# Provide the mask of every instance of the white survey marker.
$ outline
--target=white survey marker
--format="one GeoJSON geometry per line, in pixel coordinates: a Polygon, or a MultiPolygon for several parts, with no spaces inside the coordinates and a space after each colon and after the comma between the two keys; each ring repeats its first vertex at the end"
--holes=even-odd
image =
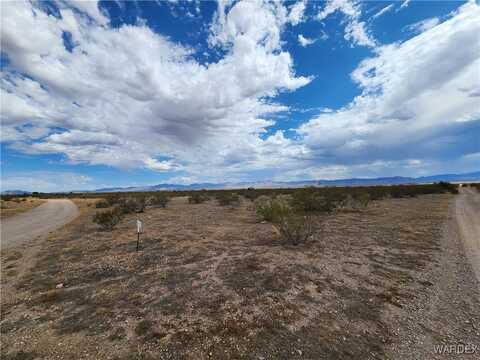
{"type": "Polygon", "coordinates": [[[143,233],[143,223],[142,221],[137,219],[136,224],[137,228],[137,232],[138,234],[143,233]]]}

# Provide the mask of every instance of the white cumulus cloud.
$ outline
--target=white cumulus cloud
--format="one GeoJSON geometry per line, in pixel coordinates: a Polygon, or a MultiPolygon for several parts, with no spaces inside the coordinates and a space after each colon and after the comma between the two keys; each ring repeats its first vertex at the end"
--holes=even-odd
{"type": "Polygon", "coordinates": [[[371,36],[366,28],[366,23],[360,19],[362,14],[360,3],[350,0],[329,0],[324,7],[323,10],[318,13],[316,17],[318,21],[322,21],[332,14],[338,11],[342,13],[346,19],[346,23],[344,36],[346,40],[350,41],[355,45],[374,47],[376,46],[376,40],[371,36]]]}
{"type": "Polygon", "coordinates": [[[305,37],[301,34],[298,35],[298,40],[299,44],[303,47],[306,47],[313,44],[318,40],[314,39],[310,39],[305,37]]]}
{"type": "MultiPolygon", "coordinates": [[[[333,165],[337,163],[353,165],[366,162],[385,161],[397,164],[399,159],[409,158],[430,163],[441,161],[447,163],[449,159],[458,159],[466,153],[473,153],[479,150],[478,135],[480,128],[480,98],[470,93],[478,84],[478,70],[480,66],[480,55],[478,41],[480,8],[474,1],[464,5],[448,20],[402,43],[379,47],[376,56],[363,61],[352,74],[352,79],[363,89],[363,93],[347,106],[335,112],[322,114],[303,125],[298,130],[311,154],[320,163],[333,165]]],[[[410,162],[410,166],[418,164],[410,162]]]]}
{"type": "Polygon", "coordinates": [[[301,0],[297,2],[291,7],[288,17],[290,23],[295,26],[304,21],[304,13],[306,8],[306,4],[305,1],[301,0]]]}
{"type": "Polygon", "coordinates": [[[434,17],[432,18],[424,19],[424,20],[417,22],[406,27],[408,30],[413,32],[420,33],[428,30],[434,27],[439,24],[440,20],[438,18],[434,17]]]}
{"type": "MultiPolygon", "coordinates": [[[[375,176],[406,169],[412,174],[428,169],[439,172],[447,169],[450,160],[460,159],[462,169],[470,170],[480,150],[478,140],[480,129],[479,79],[480,53],[478,40],[480,9],[474,1],[465,4],[441,23],[437,21],[423,27],[408,41],[380,46],[363,23],[360,3],[344,0],[333,0],[326,3],[316,18],[321,21],[337,11],[342,12],[345,24],[344,37],[354,44],[373,48],[373,56],[361,62],[350,76],[363,93],[339,110],[326,109],[291,132],[293,137],[280,130],[266,136],[267,128],[275,124],[272,114],[289,114],[290,108],[274,101],[278,93],[297,90],[312,81],[312,77],[296,75],[293,58],[282,42],[282,34],[287,25],[303,22],[305,9],[300,1],[288,7],[278,2],[220,2],[209,30],[209,50],[222,55],[215,61],[204,63],[195,60],[196,50],[156,33],[143,23],[112,28],[107,15],[94,2],[87,4],[62,1],[58,3],[61,17],[46,14],[35,2],[2,2],[1,34],[2,50],[9,59],[0,76],[2,131],[1,140],[16,150],[31,154],[60,153],[71,163],[101,164],[123,168],[135,168],[172,173],[180,182],[243,180],[251,173],[267,173],[276,178],[375,176]],[[64,32],[70,33],[73,49],[67,49],[63,41],[64,32]]],[[[313,40],[299,34],[297,40],[307,46],[313,40]]],[[[42,189],[50,189],[50,177],[46,176],[42,189]]],[[[26,178],[21,174],[14,179],[21,185],[26,178]]]]}
{"type": "Polygon", "coordinates": [[[62,153],[73,163],[103,164],[125,168],[134,167],[165,171],[184,169],[192,173],[202,173],[208,167],[236,171],[239,162],[257,169],[263,161],[260,156],[273,146],[269,138],[260,137],[272,123],[268,115],[289,109],[276,103],[271,98],[283,91],[292,91],[309,83],[312,78],[296,76],[290,54],[282,49],[280,35],[288,21],[287,10],[281,3],[245,2],[219,5],[211,30],[210,44],[226,52],[217,62],[202,64],[193,59],[194,50],[172,42],[143,24],[137,26],[127,25],[113,29],[95,2],[63,2],[59,4],[61,18],[46,14],[42,9],[28,2],[2,2],[2,50],[8,55],[9,64],[1,74],[2,104],[2,141],[10,141],[13,148],[30,153],[62,153]],[[69,31],[74,48],[70,51],[64,46],[63,33],[69,31]],[[168,161],[157,161],[158,157],[173,159],[168,161]]]}

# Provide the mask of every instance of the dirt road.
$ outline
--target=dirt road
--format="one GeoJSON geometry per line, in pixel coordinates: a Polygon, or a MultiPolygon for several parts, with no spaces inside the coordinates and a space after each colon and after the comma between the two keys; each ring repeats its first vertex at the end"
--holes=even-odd
{"type": "Polygon", "coordinates": [[[477,279],[480,288],[480,193],[470,188],[460,188],[460,194],[456,197],[455,208],[455,214],[456,218],[467,257],[470,262],[477,279]]]}
{"type": "Polygon", "coordinates": [[[480,331],[480,270],[480,194],[470,188],[460,188],[460,194],[455,196],[452,200],[447,221],[445,223],[444,233],[440,240],[440,252],[437,254],[434,267],[423,272],[424,283],[429,285],[425,290],[416,294],[416,300],[404,307],[404,313],[391,319],[391,328],[397,329],[398,333],[397,339],[388,347],[387,358],[407,360],[428,359],[443,359],[461,357],[461,355],[435,353],[435,347],[463,344],[473,344],[479,347],[480,331]]]}
{"type": "Polygon", "coordinates": [[[4,249],[25,243],[39,236],[45,235],[49,232],[73,220],[78,214],[78,208],[72,201],[64,199],[57,199],[53,200],[49,200],[45,203],[29,211],[1,221],[1,248],[4,249]]]}

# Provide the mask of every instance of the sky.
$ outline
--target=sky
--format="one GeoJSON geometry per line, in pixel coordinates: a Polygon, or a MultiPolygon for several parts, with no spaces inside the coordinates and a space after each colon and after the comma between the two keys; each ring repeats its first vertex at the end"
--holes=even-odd
{"type": "Polygon", "coordinates": [[[417,176],[478,171],[480,167],[480,4],[475,1],[355,1],[351,0],[271,2],[267,1],[88,1],[61,0],[55,1],[1,1],[1,189],[40,191],[88,190],[105,187],[154,185],[160,183],[188,184],[202,182],[277,181],[393,176],[417,176]]]}

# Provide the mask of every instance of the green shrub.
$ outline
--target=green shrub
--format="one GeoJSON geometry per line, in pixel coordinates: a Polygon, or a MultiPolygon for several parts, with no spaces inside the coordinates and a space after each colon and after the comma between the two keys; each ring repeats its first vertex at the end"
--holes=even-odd
{"type": "Polygon", "coordinates": [[[361,208],[367,208],[371,201],[371,196],[366,192],[362,192],[360,193],[359,193],[355,196],[354,197],[355,199],[358,203],[361,208]]]}
{"type": "Polygon", "coordinates": [[[150,332],[153,325],[153,322],[148,320],[143,320],[139,322],[135,328],[135,333],[139,336],[144,336],[148,334],[150,332]]]}
{"type": "Polygon", "coordinates": [[[326,196],[313,189],[300,189],[293,192],[291,202],[291,206],[301,212],[330,212],[334,210],[340,200],[338,196],[333,196],[333,194],[325,194],[331,196],[326,196]]]}
{"type": "Polygon", "coordinates": [[[120,198],[117,203],[117,205],[119,209],[123,214],[134,213],[134,212],[139,213],[144,212],[146,205],[146,199],[145,195],[136,195],[138,196],[127,198],[120,198]]]}
{"type": "Polygon", "coordinates": [[[95,203],[95,207],[98,208],[107,208],[111,206],[108,202],[104,200],[100,200],[95,203]]]}
{"type": "Polygon", "coordinates": [[[199,192],[195,192],[189,196],[188,201],[191,204],[199,204],[209,200],[209,198],[205,193],[199,192]]]}
{"type": "Polygon", "coordinates": [[[224,206],[238,206],[240,203],[240,198],[238,194],[234,193],[221,193],[216,196],[219,205],[224,206]]]}
{"type": "Polygon", "coordinates": [[[170,200],[170,198],[167,194],[163,193],[156,193],[158,194],[154,194],[150,199],[150,204],[164,208],[165,208],[170,200]]]}
{"type": "Polygon", "coordinates": [[[126,214],[135,212],[136,205],[134,201],[132,199],[128,198],[119,198],[116,205],[117,208],[122,214],[126,214]]]}
{"type": "Polygon", "coordinates": [[[272,199],[262,196],[257,199],[256,206],[257,214],[264,220],[271,222],[284,241],[293,245],[297,245],[305,241],[314,234],[316,227],[316,219],[311,213],[307,213],[292,206],[287,200],[278,198],[272,199]]]}
{"type": "Polygon", "coordinates": [[[272,200],[271,205],[272,207],[273,219],[272,223],[282,237],[284,241],[293,245],[297,245],[308,240],[315,232],[315,220],[313,216],[297,210],[287,203],[279,200],[272,200]]]}
{"type": "Polygon", "coordinates": [[[359,210],[367,208],[369,203],[370,203],[371,199],[370,195],[366,192],[358,192],[360,193],[348,194],[347,197],[340,203],[343,208],[355,210],[359,210]]]}
{"type": "Polygon", "coordinates": [[[140,213],[145,211],[146,203],[147,200],[146,195],[142,194],[141,195],[137,195],[134,199],[136,206],[135,211],[140,213]]]}
{"type": "Polygon", "coordinates": [[[438,186],[443,189],[447,192],[449,192],[453,194],[458,194],[458,187],[457,185],[442,181],[438,183],[438,186]]]}
{"type": "Polygon", "coordinates": [[[242,193],[245,198],[250,200],[253,201],[257,199],[260,195],[260,193],[256,190],[253,188],[249,188],[245,190],[244,189],[243,193],[242,193]]]}
{"type": "Polygon", "coordinates": [[[275,216],[275,211],[276,211],[275,207],[276,203],[269,197],[265,195],[262,195],[255,200],[255,207],[257,216],[262,220],[270,222],[274,220],[275,216]]]}
{"type": "Polygon", "coordinates": [[[107,230],[111,230],[120,222],[121,218],[121,211],[117,208],[112,209],[98,212],[97,211],[94,215],[92,221],[100,226],[104,229],[107,230]]]}
{"type": "Polygon", "coordinates": [[[114,194],[109,194],[105,199],[109,206],[113,206],[117,204],[118,204],[121,199],[120,195],[116,193],[112,193],[114,194]]]}
{"type": "Polygon", "coordinates": [[[467,186],[474,189],[474,190],[478,190],[476,191],[480,192],[480,183],[470,183],[463,186],[467,186]]]}
{"type": "Polygon", "coordinates": [[[365,192],[362,192],[355,195],[354,194],[354,198],[357,203],[358,208],[367,208],[371,201],[371,198],[369,194],[365,192]]]}

